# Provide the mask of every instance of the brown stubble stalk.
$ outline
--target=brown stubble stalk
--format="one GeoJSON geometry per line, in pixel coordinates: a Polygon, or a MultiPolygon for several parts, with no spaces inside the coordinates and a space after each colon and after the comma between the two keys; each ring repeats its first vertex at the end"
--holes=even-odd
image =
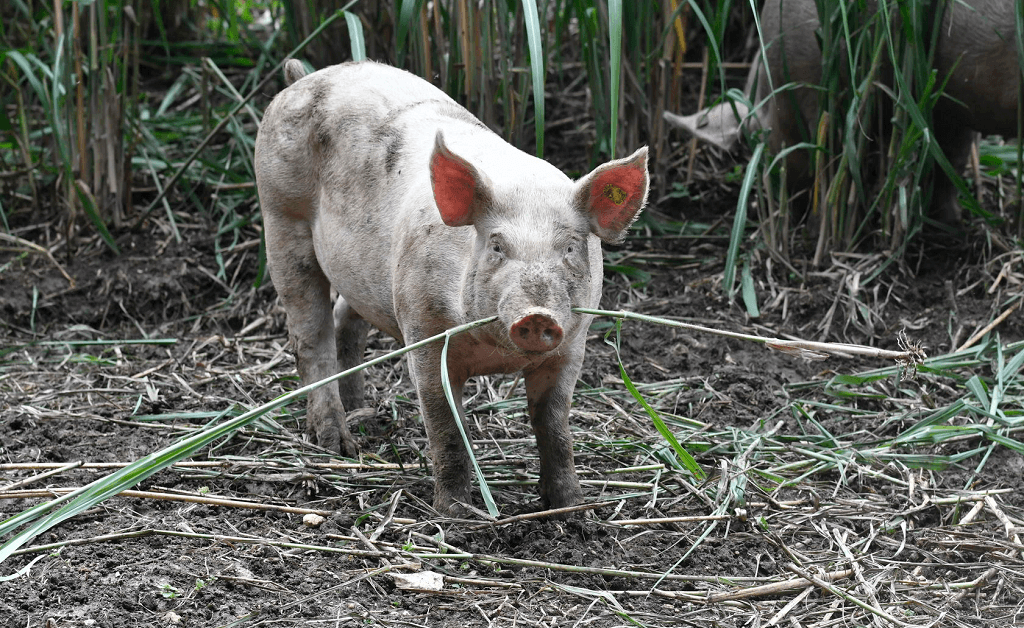
{"type": "Polygon", "coordinates": [[[464,92],[468,106],[472,107],[471,101],[474,95],[474,88],[476,76],[476,65],[474,55],[474,47],[470,40],[470,33],[472,29],[472,16],[466,0],[456,0],[457,7],[457,32],[462,62],[464,70],[464,92]]]}
{"type": "MultiPolygon", "coordinates": [[[[443,57],[443,53],[448,47],[441,22],[440,8],[437,3],[432,3],[433,8],[432,13],[432,23],[434,31],[434,47],[439,51],[438,68],[438,73],[440,78],[439,85],[444,87],[448,87],[449,69],[449,64],[444,62],[443,57]]],[[[425,51],[425,55],[430,55],[429,49],[425,51]]]]}
{"type": "Polygon", "coordinates": [[[32,210],[33,221],[38,222],[40,218],[40,212],[41,208],[37,184],[35,176],[35,166],[29,149],[28,112],[25,106],[24,97],[19,84],[6,73],[0,71],[0,76],[14,91],[18,124],[19,140],[19,150],[26,170],[33,203],[32,210]]]}
{"type": "Polygon", "coordinates": [[[76,78],[75,93],[75,109],[74,116],[76,128],[76,138],[78,162],[78,171],[77,175],[81,181],[89,181],[89,165],[88,152],[86,148],[86,131],[82,63],[83,55],[81,40],[81,24],[79,3],[75,0],[71,2],[72,22],[72,37],[74,73],[76,78]]]}
{"type": "MultiPolygon", "coordinates": [[[[133,121],[137,119],[137,104],[139,100],[140,69],[139,65],[140,55],[141,26],[134,12],[129,5],[124,12],[125,33],[131,33],[131,37],[127,41],[123,49],[122,73],[125,78],[131,78],[122,82],[123,88],[127,93],[127,97],[119,99],[125,105],[118,108],[118,122],[123,124],[129,116],[133,121]],[[126,117],[126,106],[130,115],[126,117]]],[[[138,133],[132,132],[126,149],[122,151],[120,162],[121,168],[123,197],[122,206],[126,216],[132,205],[131,170],[131,159],[138,141],[138,133]]]]}
{"type": "MultiPolygon", "coordinates": [[[[64,191],[67,210],[66,220],[64,225],[65,231],[64,235],[67,245],[65,249],[66,261],[71,262],[73,258],[74,248],[74,226],[76,221],[77,207],[77,196],[75,192],[75,182],[71,176],[62,182],[65,187],[64,191]]],[[[60,0],[53,1],[55,43],[61,41],[65,31],[62,4],[60,0]]],[[[54,76],[53,81],[60,81],[60,77],[54,76]]],[[[55,135],[58,129],[53,129],[55,135]]],[[[56,107],[56,101],[53,106],[56,107]]]]}
{"type": "Polygon", "coordinates": [[[429,81],[433,80],[434,71],[430,49],[429,23],[428,20],[428,4],[424,3],[420,10],[419,26],[420,25],[419,33],[421,45],[422,65],[422,76],[429,81]]]}

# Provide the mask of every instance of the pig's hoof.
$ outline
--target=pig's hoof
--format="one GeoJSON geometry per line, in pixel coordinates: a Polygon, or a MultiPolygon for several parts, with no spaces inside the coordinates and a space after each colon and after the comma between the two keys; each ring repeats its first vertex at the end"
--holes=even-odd
{"type": "Polygon", "coordinates": [[[963,210],[955,194],[942,194],[937,191],[935,200],[933,200],[932,211],[932,217],[937,221],[949,227],[960,227],[962,223],[963,210]]]}
{"type": "Polygon", "coordinates": [[[471,519],[477,518],[474,512],[475,509],[470,506],[471,502],[471,497],[467,495],[456,497],[450,494],[439,494],[435,493],[434,504],[434,509],[441,515],[452,518],[471,519]]]}
{"type": "Polygon", "coordinates": [[[345,425],[342,419],[331,417],[318,420],[310,419],[307,425],[307,434],[312,441],[319,446],[347,457],[354,458],[358,456],[358,447],[354,439],[345,425]]]}
{"type": "Polygon", "coordinates": [[[561,342],[563,335],[562,327],[552,318],[542,313],[533,313],[522,318],[513,324],[509,331],[510,338],[515,345],[521,349],[530,352],[546,352],[554,350],[561,342]]]}
{"type": "MultiPolygon", "coordinates": [[[[544,510],[554,510],[578,505],[584,502],[582,491],[577,482],[572,485],[564,487],[560,490],[551,490],[542,492],[542,502],[544,510]]],[[[564,514],[551,515],[552,518],[564,519],[572,513],[562,513],[564,514]]]]}
{"type": "Polygon", "coordinates": [[[358,458],[359,449],[354,439],[351,435],[347,435],[341,438],[341,446],[340,451],[343,456],[350,458],[358,458]]]}

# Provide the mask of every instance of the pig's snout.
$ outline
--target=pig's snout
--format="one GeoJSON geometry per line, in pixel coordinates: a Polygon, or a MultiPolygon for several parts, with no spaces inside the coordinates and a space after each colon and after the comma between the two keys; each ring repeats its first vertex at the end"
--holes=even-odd
{"type": "Polygon", "coordinates": [[[550,311],[542,308],[534,308],[510,326],[509,333],[511,341],[519,348],[525,351],[538,353],[551,351],[558,347],[563,337],[563,330],[550,311]]]}

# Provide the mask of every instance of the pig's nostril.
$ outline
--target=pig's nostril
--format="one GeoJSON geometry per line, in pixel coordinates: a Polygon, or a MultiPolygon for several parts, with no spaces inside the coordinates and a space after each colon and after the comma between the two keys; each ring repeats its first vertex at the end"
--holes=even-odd
{"type": "Polygon", "coordinates": [[[536,313],[525,316],[512,325],[510,331],[510,338],[515,345],[521,349],[532,352],[545,352],[553,350],[562,342],[562,329],[552,318],[543,314],[536,313]]]}

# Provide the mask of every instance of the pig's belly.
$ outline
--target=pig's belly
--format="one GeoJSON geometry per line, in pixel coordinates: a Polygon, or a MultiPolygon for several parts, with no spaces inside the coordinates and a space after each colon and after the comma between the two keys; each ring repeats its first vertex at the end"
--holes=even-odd
{"type": "Polygon", "coordinates": [[[333,220],[315,226],[313,232],[314,246],[317,259],[332,286],[353,310],[377,328],[401,342],[403,338],[396,318],[392,294],[390,266],[385,257],[390,247],[385,243],[377,243],[373,251],[360,246],[358,236],[343,228],[330,228],[339,226],[333,220]]]}

